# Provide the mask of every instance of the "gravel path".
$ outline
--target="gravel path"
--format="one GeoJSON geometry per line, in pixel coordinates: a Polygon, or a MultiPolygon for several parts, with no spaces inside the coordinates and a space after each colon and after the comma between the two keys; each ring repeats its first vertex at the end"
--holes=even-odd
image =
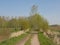
{"type": "Polygon", "coordinates": [[[38,38],[38,35],[36,34],[35,33],[31,40],[31,45],[40,45],[38,38]]]}

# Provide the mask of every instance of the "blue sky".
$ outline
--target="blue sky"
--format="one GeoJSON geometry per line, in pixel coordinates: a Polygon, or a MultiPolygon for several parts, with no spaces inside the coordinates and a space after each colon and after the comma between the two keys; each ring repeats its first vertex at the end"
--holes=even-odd
{"type": "Polygon", "coordinates": [[[42,16],[48,20],[49,24],[60,24],[60,19],[59,21],[60,17],[60,0],[0,0],[0,16],[29,16],[30,11],[32,6],[32,5],[36,4],[34,5],[38,5],[38,11],[42,16]]]}

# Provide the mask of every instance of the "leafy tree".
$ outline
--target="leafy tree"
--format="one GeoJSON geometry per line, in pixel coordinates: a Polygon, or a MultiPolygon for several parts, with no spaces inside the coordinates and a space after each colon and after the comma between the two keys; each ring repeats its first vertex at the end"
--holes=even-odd
{"type": "Polygon", "coordinates": [[[25,18],[20,18],[18,19],[19,23],[19,27],[24,30],[29,28],[29,21],[25,18]]]}
{"type": "Polygon", "coordinates": [[[14,18],[12,19],[8,22],[8,27],[12,28],[16,28],[18,26],[18,22],[17,19],[14,18]]]}
{"type": "Polygon", "coordinates": [[[31,27],[34,28],[40,29],[41,27],[42,17],[38,14],[36,14],[30,17],[29,18],[31,27]]]}
{"type": "Polygon", "coordinates": [[[31,23],[30,24],[31,28],[38,29],[38,30],[43,29],[44,30],[45,28],[45,31],[48,27],[48,22],[37,12],[38,10],[37,11],[37,6],[35,5],[33,5],[31,11],[31,17],[30,15],[29,20],[31,23]]]}
{"type": "Polygon", "coordinates": [[[44,19],[42,23],[42,28],[45,32],[46,31],[49,29],[48,21],[44,19]]]}
{"type": "Polygon", "coordinates": [[[4,28],[6,25],[5,26],[6,22],[4,15],[2,18],[0,15],[0,28],[4,28]]]}

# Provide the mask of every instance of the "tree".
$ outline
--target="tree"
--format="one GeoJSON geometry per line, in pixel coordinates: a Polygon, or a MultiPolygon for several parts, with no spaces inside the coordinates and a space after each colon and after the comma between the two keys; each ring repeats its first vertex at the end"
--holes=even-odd
{"type": "Polygon", "coordinates": [[[38,13],[38,6],[37,5],[33,5],[31,9],[30,15],[34,15],[38,13]]]}
{"type": "Polygon", "coordinates": [[[42,23],[44,23],[42,25],[42,29],[45,31],[47,31],[49,28],[48,22],[45,18],[42,23]]]}
{"type": "Polygon", "coordinates": [[[20,18],[18,19],[19,23],[19,27],[23,30],[30,28],[29,27],[29,23],[28,19],[24,18],[20,18]]]}
{"type": "Polygon", "coordinates": [[[10,20],[9,19],[8,26],[10,28],[16,28],[18,26],[18,22],[17,19],[13,18],[10,20]]]}
{"type": "Polygon", "coordinates": [[[45,31],[48,27],[48,23],[38,12],[37,13],[38,9],[37,7],[39,6],[33,5],[31,11],[31,17],[30,15],[29,20],[31,23],[30,24],[31,28],[38,29],[38,30],[43,29],[45,29],[45,31]]]}
{"type": "Polygon", "coordinates": [[[9,38],[11,32],[10,32],[8,28],[0,28],[0,41],[1,41],[5,40],[9,38]]]}
{"type": "Polygon", "coordinates": [[[29,19],[30,21],[31,28],[35,28],[40,29],[41,27],[42,17],[38,14],[36,14],[34,15],[28,18],[31,18],[29,19]]]}
{"type": "Polygon", "coordinates": [[[0,28],[2,28],[6,27],[6,21],[4,15],[2,18],[0,15],[0,28]]]}

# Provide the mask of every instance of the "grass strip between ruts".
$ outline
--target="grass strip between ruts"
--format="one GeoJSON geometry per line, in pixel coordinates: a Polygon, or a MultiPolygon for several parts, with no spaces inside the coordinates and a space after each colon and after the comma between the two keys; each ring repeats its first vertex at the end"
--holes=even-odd
{"type": "Polygon", "coordinates": [[[24,45],[31,45],[31,41],[32,35],[30,35],[29,39],[27,41],[24,45]]]}

